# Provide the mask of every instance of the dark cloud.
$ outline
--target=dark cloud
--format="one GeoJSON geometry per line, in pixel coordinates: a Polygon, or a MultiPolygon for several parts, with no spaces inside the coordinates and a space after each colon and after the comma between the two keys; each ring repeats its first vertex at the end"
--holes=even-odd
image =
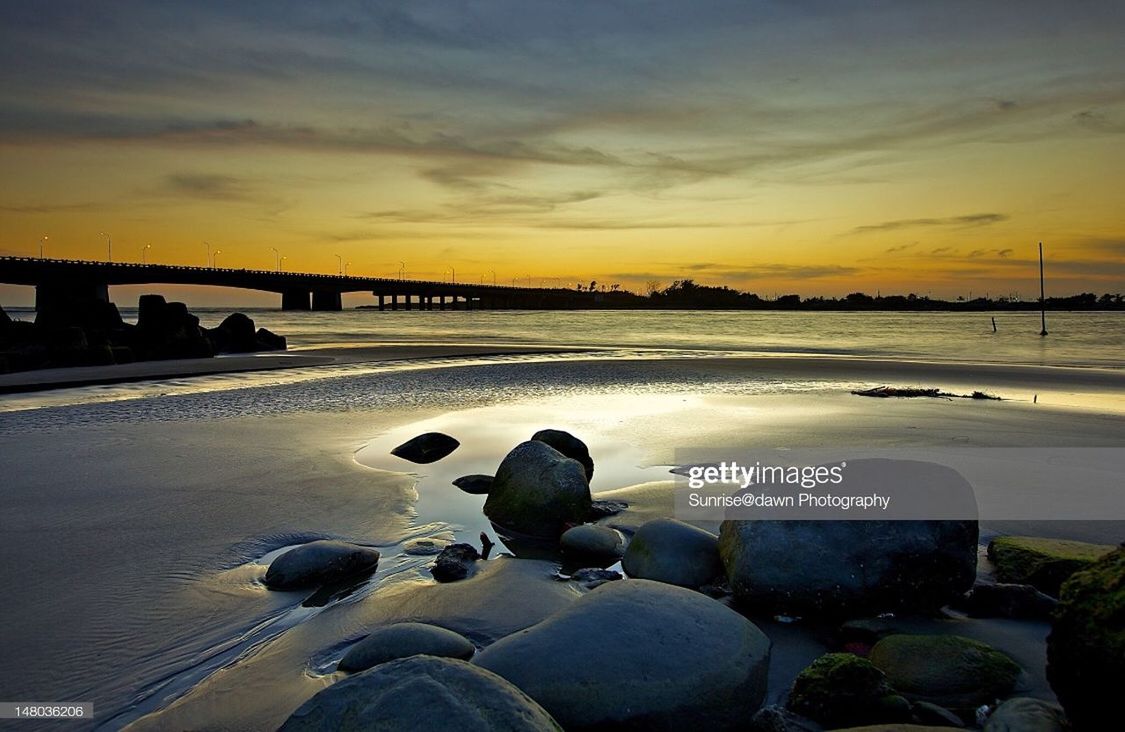
{"type": "Polygon", "coordinates": [[[921,218],[886,221],[881,223],[861,226],[854,228],[850,233],[857,234],[913,228],[928,227],[941,227],[964,228],[983,226],[1003,222],[1009,220],[1009,215],[998,213],[978,213],[952,217],[938,218],[921,218]]]}
{"type": "Polygon", "coordinates": [[[256,198],[246,182],[236,177],[223,175],[191,173],[179,173],[166,176],[164,190],[172,194],[219,201],[244,201],[256,198]]]}

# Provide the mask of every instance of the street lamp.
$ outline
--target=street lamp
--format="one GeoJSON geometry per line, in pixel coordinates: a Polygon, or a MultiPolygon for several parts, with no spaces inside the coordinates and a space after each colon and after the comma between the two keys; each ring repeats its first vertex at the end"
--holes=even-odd
{"type": "Polygon", "coordinates": [[[106,237],[107,241],[107,261],[112,262],[112,241],[110,235],[105,232],[100,232],[100,235],[106,237]]]}
{"type": "Polygon", "coordinates": [[[207,253],[206,264],[207,267],[211,267],[211,245],[207,241],[202,242],[205,244],[207,253]]]}
{"type": "Polygon", "coordinates": [[[451,284],[456,284],[456,277],[455,268],[451,266],[448,268],[451,274],[451,284]]]}
{"type": "Polygon", "coordinates": [[[337,254],[333,255],[338,259],[338,275],[343,275],[343,261],[341,255],[337,254]]]}
{"type": "Polygon", "coordinates": [[[275,254],[275,271],[280,272],[281,270],[281,260],[282,258],[279,253],[278,249],[274,247],[269,247],[275,254]]]}
{"type": "Polygon", "coordinates": [[[283,262],[288,258],[284,256],[279,257],[278,266],[278,272],[282,271],[283,262]]]}
{"type": "Polygon", "coordinates": [[[214,269],[217,263],[217,256],[222,253],[222,250],[216,250],[212,255],[211,267],[214,269]]]}
{"type": "Polygon", "coordinates": [[[491,270],[492,282],[493,286],[497,285],[496,284],[496,274],[495,270],[491,270]]]}
{"type": "Polygon", "coordinates": [[[348,262],[344,263],[343,271],[345,276],[348,276],[348,269],[351,264],[351,262],[348,262]]]}
{"type": "Polygon", "coordinates": [[[45,235],[40,239],[39,246],[39,258],[42,259],[44,258],[45,245],[49,237],[45,235]]]}
{"type": "Polygon", "coordinates": [[[147,250],[151,248],[151,242],[142,247],[141,250],[142,260],[142,264],[147,264],[147,250]]]}

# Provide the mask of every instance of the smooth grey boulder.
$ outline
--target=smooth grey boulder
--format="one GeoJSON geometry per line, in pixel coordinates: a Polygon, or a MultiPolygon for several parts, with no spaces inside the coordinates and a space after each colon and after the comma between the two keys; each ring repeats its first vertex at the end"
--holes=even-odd
{"type": "Polygon", "coordinates": [[[683,730],[687,729],[740,730],[761,705],[765,693],[771,642],[756,626],[740,614],[696,592],[671,585],[644,580],[624,580],[601,585],[566,608],[534,626],[500,640],[478,653],[473,662],[511,681],[548,710],[567,731],[601,729],[683,730]]]}
{"type": "Polygon", "coordinates": [[[375,571],[381,554],[375,549],[335,540],[316,540],[289,550],[272,561],[263,579],[265,585],[272,590],[288,590],[312,587],[339,581],[368,572],[375,571]]]}
{"type": "Polygon", "coordinates": [[[435,462],[447,456],[459,447],[459,441],[448,435],[436,432],[432,432],[419,435],[396,447],[391,451],[391,455],[419,464],[427,464],[435,462]]]}
{"type": "Polygon", "coordinates": [[[587,446],[583,441],[563,430],[551,429],[545,429],[537,432],[532,436],[531,440],[544,442],[552,447],[567,457],[577,461],[583,466],[586,475],[587,481],[591,480],[594,472],[594,464],[587,446]]]}
{"type": "Polygon", "coordinates": [[[452,481],[452,484],[467,493],[472,494],[481,495],[489,493],[494,479],[492,475],[478,474],[473,474],[460,477],[452,481]]]}
{"type": "Polygon", "coordinates": [[[630,577],[648,579],[694,588],[704,585],[723,575],[723,566],[719,555],[717,538],[712,534],[689,524],[673,519],[663,518],[647,522],[640,526],[631,540],[622,560],[622,567],[630,577]]]}
{"type": "Polygon", "coordinates": [[[1071,728],[1062,707],[1039,699],[1020,697],[1006,700],[990,715],[983,728],[984,732],[1065,732],[1071,728]]]}
{"type": "Polygon", "coordinates": [[[527,535],[543,537],[558,537],[569,524],[583,523],[590,510],[591,498],[588,483],[581,465],[543,442],[529,441],[516,446],[501,462],[484,506],[484,513],[498,526],[527,535]]]}
{"type": "Polygon", "coordinates": [[[476,652],[473,644],[461,635],[441,627],[423,623],[403,622],[376,628],[368,636],[351,647],[338,664],[338,670],[352,673],[361,671],[386,662],[419,654],[468,660],[476,652]]]}
{"type": "Polygon", "coordinates": [[[560,536],[560,547],[565,554],[576,556],[617,559],[621,557],[624,549],[624,543],[621,535],[615,530],[604,526],[589,524],[584,524],[570,528],[560,536]]]}
{"type": "Polygon", "coordinates": [[[976,572],[978,527],[976,521],[726,521],[721,524],[718,546],[732,591],[738,601],[764,611],[794,615],[818,614],[859,616],[891,611],[932,612],[964,594],[973,584],[976,572]]]}
{"type": "Polygon", "coordinates": [[[347,678],[319,692],[295,711],[280,728],[283,732],[423,730],[429,732],[557,732],[560,728],[550,715],[524,693],[496,675],[460,660],[422,655],[388,662],[347,678]]]}

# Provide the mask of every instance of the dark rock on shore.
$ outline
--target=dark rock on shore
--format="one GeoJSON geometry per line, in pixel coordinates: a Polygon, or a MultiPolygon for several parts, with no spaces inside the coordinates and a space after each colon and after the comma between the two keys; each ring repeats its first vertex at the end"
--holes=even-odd
{"type": "Polygon", "coordinates": [[[565,431],[553,429],[545,429],[537,432],[532,436],[531,440],[545,443],[567,457],[577,461],[582,465],[588,482],[592,479],[594,472],[594,464],[586,444],[581,440],[565,431]]]}
{"type": "Polygon", "coordinates": [[[477,474],[473,474],[460,477],[452,481],[453,485],[470,494],[483,495],[489,493],[494,479],[492,475],[477,474]]]}
{"type": "Polygon", "coordinates": [[[569,579],[587,589],[593,589],[607,582],[622,580],[624,576],[620,573],[612,570],[599,568],[584,568],[576,571],[571,575],[569,579]]]}
{"type": "Polygon", "coordinates": [[[596,521],[620,513],[628,508],[628,504],[622,501],[604,500],[593,500],[587,517],[588,521],[596,521]]]}
{"type": "Polygon", "coordinates": [[[1067,732],[1070,728],[1065,714],[1060,706],[1038,699],[1021,697],[1010,699],[1004,702],[990,715],[983,728],[983,732],[1067,732]]]}
{"type": "Polygon", "coordinates": [[[464,543],[455,543],[444,547],[439,554],[431,570],[432,577],[439,582],[450,582],[464,579],[476,571],[476,562],[481,559],[479,552],[471,545],[464,543]]]}
{"type": "Polygon", "coordinates": [[[739,601],[766,611],[797,615],[813,614],[862,615],[901,610],[932,612],[965,593],[974,583],[978,530],[977,521],[728,521],[722,522],[718,546],[732,590],[739,601]]]}
{"type": "Polygon", "coordinates": [[[459,660],[421,655],[385,663],[336,683],[315,695],[295,711],[280,728],[284,732],[318,731],[323,732],[348,731],[425,730],[429,732],[558,732],[560,728],[550,715],[524,693],[493,673],[459,660]]]}
{"type": "Polygon", "coordinates": [[[771,705],[762,708],[752,717],[747,732],[820,732],[824,729],[821,725],[814,721],[796,714],[781,706],[771,705]]]}
{"type": "Polygon", "coordinates": [[[965,597],[957,600],[952,606],[974,617],[996,617],[1022,619],[1049,619],[1058,601],[1030,585],[977,583],[965,597]]]}
{"type": "Polygon", "coordinates": [[[568,730],[615,729],[673,730],[702,729],[719,731],[741,729],[760,706],[765,693],[771,641],[751,622],[732,610],[694,591],[646,580],[627,580],[603,584],[560,612],[530,628],[500,640],[478,653],[473,662],[511,681],[537,701],[568,730]]]}
{"type": "Polygon", "coordinates": [[[1005,654],[982,642],[954,635],[916,635],[898,634],[881,639],[872,649],[869,658],[873,665],[885,673],[890,686],[912,701],[925,701],[945,707],[959,713],[1008,695],[1012,692],[1021,673],[1020,667],[1005,654]]]}
{"type": "Polygon", "coordinates": [[[431,432],[420,435],[394,448],[390,453],[398,457],[419,464],[427,464],[435,462],[447,456],[459,447],[459,441],[448,435],[436,432],[431,432]]]}
{"type": "Polygon", "coordinates": [[[1051,632],[1047,640],[1047,678],[1077,731],[1100,729],[1099,720],[1119,718],[1121,713],[1120,700],[1121,681],[1125,676],[1125,546],[1102,558],[1087,570],[1075,574],[1063,585],[1051,632]]]}
{"type": "Polygon", "coordinates": [[[912,721],[910,704],[888,684],[885,674],[865,659],[848,653],[828,653],[817,659],[797,676],[790,692],[787,704],[788,709],[832,729],[855,725],[912,721]]]}
{"type": "Polygon", "coordinates": [[[312,587],[335,582],[374,571],[380,558],[379,552],[372,548],[335,540],[318,540],[299,546],[284,553],[272,561],[263,580],[267,587],[274,590],[292,590],[312,587]]]}
{"type": "Polygon", "coordinates": [[[650,521],[640,526],[631,540],[622,560],[623,569],[631,577],[648,579],[697,589],[723,575],[723,567],[718,551],[718,540],[713,534],[678,520],[665,518],[650,521]]]}
{"type": "Polygon", "coordinates": [[[441,627],[422,623],[404,622],[389,625],[375,629],[368,636],[351,647],[338,664],[338,670],[353,673],[358,672],[389,661],[421,654],[432,656],[468,660],[476,652],[473,644],[461,635],[441,627]]]}
{"type": "Polygon", "coordinates": [[[499,526],[527,535],[543,537],[558,537],[568,525],[582,523],[589,513],[591,502],[589,487],[582,466],[541,441],[528,441],[517,446],[501,462],[484,506],[484,513],[499,526]]]}
{"type": "Polygon", "coordinates": [[[1097,560],[1113,551],[1114,546],[1066,540],[1018,536],[995,537],[988,545],[988,556],[995,566],[995,575],[1000,582],[1031,585],[1053,597],[1058,597],[1062,583],[1074,573],[1091,567],[1097,560]]]}
{"type": "Polygon", "coordinates": [[[568,555],[578,557],[601,558],[613,560],[621,558],[624,548],[623,537],[615,530],[604,526],[589,524],[583,524],[571,528],[564,532],[560,538],[560,546],[563,552],[568,555]]]}

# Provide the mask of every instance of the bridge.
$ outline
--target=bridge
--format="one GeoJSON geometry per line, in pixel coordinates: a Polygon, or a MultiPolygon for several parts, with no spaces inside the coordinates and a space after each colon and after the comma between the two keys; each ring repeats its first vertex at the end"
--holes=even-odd
{"type": "Polygon", "coordinates": [[[378,310],[561,309],[579,309],[605,307],[599,294],[559,288],[541,288],[275,271],[17,257],[0,257],[0,283],[32,286],[36,287],[36,310],[42,313],[92,299],[109,302],[108,287],[112,285],[165,284],[218,286],[280,293],[282,310],[340,311],[342,294],[346,292],[370,292],[378,299],[378,310]]]}

